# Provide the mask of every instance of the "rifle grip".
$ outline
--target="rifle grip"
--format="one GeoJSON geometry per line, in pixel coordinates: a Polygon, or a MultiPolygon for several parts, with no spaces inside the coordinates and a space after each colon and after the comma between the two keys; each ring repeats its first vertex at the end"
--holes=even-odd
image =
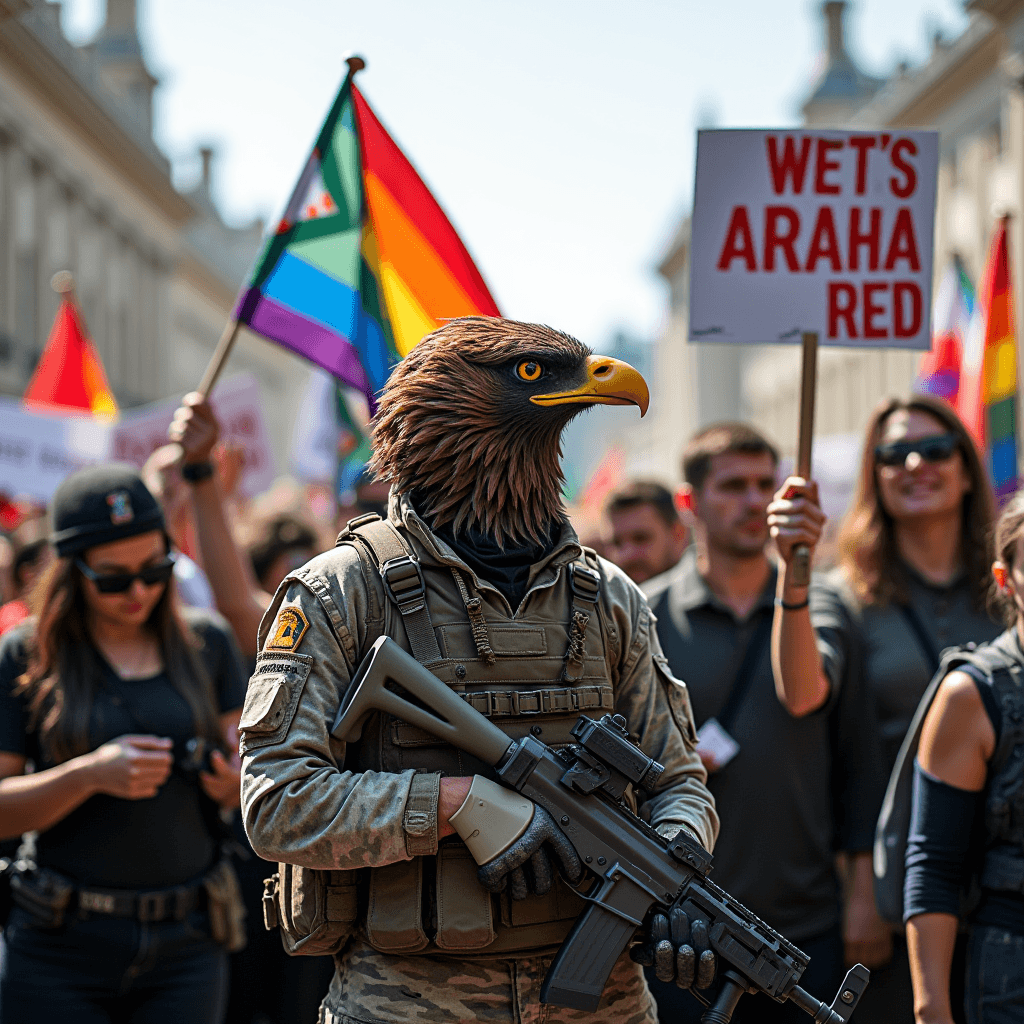
{"type": "Polygon", "coordinates": [[[578,919],[552,961],[541,988],[540,999],[542,1003],[551,1003],[589,1012],[596,1012],[609,975],[640,924],[591,901],[578,919]]]}

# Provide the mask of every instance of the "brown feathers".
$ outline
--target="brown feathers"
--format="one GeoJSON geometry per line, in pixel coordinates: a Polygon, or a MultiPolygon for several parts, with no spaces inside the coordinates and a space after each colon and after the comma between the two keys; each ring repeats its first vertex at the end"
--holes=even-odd
{"type": "Polygon", "coordinates": [[[567,422],[587,406],[558,406],[547,409],[529,402],[530,394],[544,391],[544,382],[535,388],[515,379],[511,369],[523,357],[534,357],[565,379],[578,378],[591,351],[582,343],[549,327],[495,318],[471,317],[454,320],[427,336],[392,372],[371,429],[374,453],[370,466],[378,478],[415,497],[418,512],[435,528],[453,522],[455,531],[474,526],[500,542],[543,542],[554,520],[563,518],[560,434],[567,422]]]}

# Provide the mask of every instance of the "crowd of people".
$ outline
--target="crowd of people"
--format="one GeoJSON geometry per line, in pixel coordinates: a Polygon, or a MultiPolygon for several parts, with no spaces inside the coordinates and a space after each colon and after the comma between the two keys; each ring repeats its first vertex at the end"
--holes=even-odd
{"type": "MultiPolygon", "coordinates": [[[[832,998],[850,964],[862,962],[873,972],[855,1019],[876,1024],[1024,1023],[1024,499],[1013,499],[998,518],[984,469],[968,431],[944,402],[918,396],[879,405],[867,428],[855,495],[839,531],[838,560],[801,587],[790,570],[796,546],[819,544],[825,519],[813,480],[779,478],[779,452],[752,426],[725,422],[702,429],[684,446],[679,489],[632,480],[607,497],[602,536],[587,540],[640,586],[656,619],[657,639],[673,675],[686,682],[700,756],[720,823],[714,854],[714,880],[812,957],[803,986],[832,998]],[[907,757],[914,759],[902,920],[884,920],[876,906],[872,848],[889,778],[907,757]]],[[[239,720],[266,613],[283,580],[333,543],[333,533],[353,515],[387,511],[372,485],[332,523],[273,507],[260,520],[234,500],[233,460],[218,447],[218,426],[209,403],[192,394],[176,413],[169,446],[154,453],[141,474],[119,464],[83,470],[64,481],[44,519],[32,514],[4,542],[0,658],[0,834],[12,859],[0,994],[0,1021],[178,1021],[287,1024],[313,1021],[335,968],[330,957],[286,958],[276,934],[263,928],[263,880],[271,868],[252,851],[239,814],[239,720]]],[[[656,963],[645,968],[662,1022],[697,1022],[705,1008],[656,963]]],[[[733,1019],[741,1024],[797,1022],[801,1012],[760,995],[742,999],[733,1019]]]]}

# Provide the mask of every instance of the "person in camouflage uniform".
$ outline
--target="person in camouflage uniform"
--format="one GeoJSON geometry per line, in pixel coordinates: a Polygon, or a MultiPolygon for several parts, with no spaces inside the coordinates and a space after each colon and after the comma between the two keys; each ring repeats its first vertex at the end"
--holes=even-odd
{"type": "MultiPolygon", "coordinates": [[[[448,819],[460,807],[473,773],[486,774],[488,767],[405,724],[377,713],[354,745],[330,735],[343,693],[360,660],[377,638],[388,634],[515,739],[529,731],[554,747],[567,742],[578,714],[620,713],[643,751],[667,767],[654,791],[634,793],[634,808],[666,838],[685,828],[711,850],[719,825],[700,760],[686,687],[667,670],[644,596],[620,570],[581,548],[560,507],[556,474],[541,535],[492,519],[479,510],[463,530],[437,512],[428,487],[389,464],[389,413],[404,411],[403,438],[415,431],[407,418],[424,404],[400,389],[411,379],[422,386],[441,357],[483,368],[505,387],[513,374],[528,382],[546,364],[527,415],[550,415],[555,447],[568,415],[551,416],[544,403],[594,404],[609,396],[617,405],[640,377],[630,366],[593,356],[581,344],[546,328],[476,318],[451,323],[423,341],[394,373],[375,423],[376,469],[393,484],[388,522],[354,521],[332,551],[319,556],[284,580],[260,630],[261,651],[240,726],[243,758],[242,806],[253,849],[269,860],[334,871],[358,872],[358,906],[320,1017],[322,1022],[590,1021],[638,1024],[657,1020],[641,968],[624,955],[615,965],[596,1014],[540,1004],[539,992],[548,964],[584,903],[561,877],[545,887],[535,875],[527,899],[485,892],[448,819]],[[458,361],[446,346],[458,343],[458,361]]],[[[494,430],[514,439],[510,395],[493,399],[494,430]]],[[[437,374],[431,418],[440,416],[446,375],[437,374]]],[[[464,417],[457,421],[463,448],[475,446],[464,417]]],[[[517,480],[516,466],[501,466],[502,480],[517,480]]],[[[458,465],[448,467],[449,480],[463,479],[458,465]]],[[[430,474],[429,458],[415,471],[430,474]]],[[[542,439],[529,445],[535,460],[542,439]]]]}

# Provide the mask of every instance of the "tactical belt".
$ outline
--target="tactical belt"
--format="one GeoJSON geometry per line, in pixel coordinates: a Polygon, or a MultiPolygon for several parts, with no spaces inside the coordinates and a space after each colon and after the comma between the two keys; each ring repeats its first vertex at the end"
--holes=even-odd
{"type": "Polygon", "coordinates": [[[521,691],[491,691],[472,693],[460,693],[461,698],[486,717],[505,716],[515,716],[563,712],[568,713],[597,708],[611,710],[614,706],[614,695],[611,687],[595,686],[585,686],[551,690],[521,691]]]}
{"type": "Polygon", "coordinates": [[[163,890],[145,891],[77,888],[77,905],[79,910],[110,916],[135,919],[141,922],[159,922],[169,920],[182,920],[200,906],[200,896],[206,892],[202,884],[191,884],[163,890]]]}

